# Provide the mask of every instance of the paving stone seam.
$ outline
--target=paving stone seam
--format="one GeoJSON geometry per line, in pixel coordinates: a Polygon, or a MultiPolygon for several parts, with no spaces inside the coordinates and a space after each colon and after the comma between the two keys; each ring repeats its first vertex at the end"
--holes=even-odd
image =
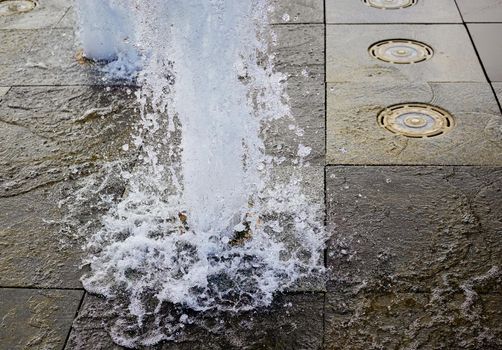
{"type": "MultiPolygon", "coordinates": [[[[484,65],[477,47],[465,20],[459,5],[457,1],[455,0],[455,4],[462,20],[464,28],[466,30],[479,62],[487,81],[490,83],[492,83],[488,75],[488,73],[484,65]]],[[[493,85],[494,84],[490,84],[491,89],[494,96],[497,104],[501,113],[502,113],[502,105],[498,98],[497,94],[493,85]]],[[[476,22],[471,22],[468,24],[474,23],[476,22]]],[[[495,23],[499,23],[497,22],[492,22],[495,23]]]]}
{"type": "Polygon", "coordinates": [[[0,290],[5,289],[9,289],[30,290],[39,290],[60,291],[85,291],[85,289],[83,288],[78,288],[58,287],[47,287],[27,286],[0,286],[0,290]]]}
{"type": "MultiPolygon", "coordinates": [[[[324,188],[324,228],[328,228],[328,214],[327,171],[326,157],[328,148],[328,132],[327,128],[328,114],[327,104],[328,100],[327,63],[327,13],[326,9],[327,7],[326,0],[323,0],[323,17],[324,39],[324,88],[325,90],[324,99],[324,162],[325,162],[323,174],[324,188]]],[[[322,312],[322,335],[321,348],[325,349],[326,331],[327,324],[326,319],[327,297],[327,292],[324,294],[322,312]]],[[[323,251],[324,265],[326,269],[328,266],[328,256],[329,252],[327,243],[323,251]]]]}
{"type": "Polygon", "coordinates": [[[80,312],[82,306],[84,302],[87,293],[88,292],[84,290],[84,291],[82,294],[82,296],[78,306],[76,309],[75,314],[73,318],[72,322],[67,333],[65,340],[61,349],[63,350],[66,349],[67,345],[71,335],[73,328],[73,324],[74,322],[77,318],[80,312]]]}

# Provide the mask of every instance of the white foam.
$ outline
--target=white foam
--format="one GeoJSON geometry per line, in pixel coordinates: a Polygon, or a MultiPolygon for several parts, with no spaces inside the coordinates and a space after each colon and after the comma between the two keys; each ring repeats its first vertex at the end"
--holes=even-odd
{"type": "MultiPolygon", "coordinates": [[[[103,228],[90,239],[87,246],[90,271],[82,281],[89,291],[127,301],[128,313],[116,321],[111,331],[115,341],[124,346],[148,345],[174,336],[189,318],[182,312],[168,322],[161,308],[168,302],[196,311],[218,310],[236,312],[269,305],[275,293],[290,287],[300,278],[321,270],[324,235],[322,225],[321,204],[312,203],[300,188],[301,178],[296,175],[278,182],[274,165],[285,160],[266,155],[261,135],[262,127],[279,118],[292,118],[285,93],[285,76],[274,71],[268,51],[267,0],[194,0],[110,1],[98,0],[100,12],[114,20],[102,19],[102,24],[90,24],[97,17],[80,6],[80,33],[87,54],[103,58],[138,57],[131,65],[142,69],[137,78],[143,89],[137,94],[141,108],[140,125],[133,145],[142,149],[141,162],[133,172],[123,174],[128,183],[127,195],[102,218],[103,228]],[[133,315],[138,331],[132,336],[127,322],[133,315]],[[147,331],[140,331],[145,322],[149,324],[147,331]],[[129,38],[123,46],[123,36],[129,38]]],[[[312,149],[300,144],[297,163],[301,165],[312,149]]]]}

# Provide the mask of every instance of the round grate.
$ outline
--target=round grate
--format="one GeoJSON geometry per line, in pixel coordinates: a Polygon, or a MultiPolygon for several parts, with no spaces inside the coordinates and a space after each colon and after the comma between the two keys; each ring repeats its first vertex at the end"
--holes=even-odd
{"type": "Polygon", "coordinates": [[[389,131],[396,134],[413,138],[427,138],[441,135],[450,131],[454,126],[454,120],[451,114],[444,109],[431,105],[419,103],[410,103],[406,104],[399,104],[387,107],[378,114],[378,124],[389,131]]]}
{"type": "Polygon", "coordinates": [[[386,40],[375,43],[368,49],[371,56],[384,62],[396,64],[412,64],[422,62],[432,58],[434,52],[431,47],[423,43],[417,41],[404,39],[394,39],[392,40],[386,40]]]}
{"type": "Polygon", "coordinates": [[[34,9],[37,5],[36,1],[26,0],[0,0],[0,16],[11,15],[30,11],[34,9]]]}
{"type": "Polygon", "coordinates": [[[417,3],[417,0],[363,0],[364,3],[368,6],[375,8],[387,10],[389,9],[393,10],[397,9],[401,9],[413,6],[417,3]]]}

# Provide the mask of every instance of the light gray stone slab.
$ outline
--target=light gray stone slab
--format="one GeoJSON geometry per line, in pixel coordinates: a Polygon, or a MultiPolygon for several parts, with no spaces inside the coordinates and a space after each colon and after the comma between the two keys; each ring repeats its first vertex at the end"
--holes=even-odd
{"type": "Polygon", "coordinates": [[[462,25],[328,25],[327,30],[327,82],[352,82],[363,83],[388,82],[394,84],[398,82],[481,82],[487,81],[485,77],[467,32],[462,25]],[[374,44],[383,40],[390,40],[392,39],[412,39],[429,45],[434,51],[434,56],[429,60],[414,64],[393,64],[378,60],[369,54],[368,49],[374,44]]]}
{"type": "Polygon", "coordinates": [[[75,11],[73,7],[70,7],[64,16],[59,23],[57,23],[55,27],[58,28],[74,28],[75,26],[75,11]]]}
{"type": "Polygon", "coordinates": [[[11,87],[0,87],[0,98],[6,95],[8,92],[10,88],[11,87]]]}
{"type": "Polygon", "coordinates": [[[352,293],[331,293],[327,295],[326,310],[325,350],[344,349],[362,350],[367,349],[496,349],[502,348],[502,297],[498,295],[481,295],[474,293],[475,297],[466,293],[444,292],[431,294],[425,293],[352,293]]]}
{"type": "Polygon", "coordinates": [[[502,120],[498,106],[489,85],[481,83],[441,83],[419,84],[332,84],[328,84],[327,155],[328,164],[380,165],[387,164],[430,165],[502,165],[502,120]],[[377,117],[384,108],[397,104],[410,102],[427,103],[443,108],[453,115],[456,124],[450,132],[435,137],[415,139],[395,134],[377,124],[377,117]]]}
{"type": "Polygon", "coordinates": [[[420,167],[386,166],[350,167],[328,167],[327,174],[327,201],[328,225],[331,238],[328,247],[327,263],[329,268],[328,290],[338,291],[363,289],[372,292],[390,290],[412,292],[440,293],[444,290],[463,293],[472,288],[477,293],[501,293],[501,274],[502,248],[498,243],[502,226],[500,219],[502,212],[502,168],[492,167],[420,167]]]}
{"type": "Polygon", "coordinates": [[[407,8],[391,10],[387,10],[375,8],[368,6],[361,0],[326,0],[326,11],[327,23],[463,23],[454,0],[420,0],[413,6],[407,8]]]}
{"type": "Polygon", "coordinates": [[[0,40],[2,44],[0,48],[0,80],[4,86],[29,85],[96,85],[115,84],[123,86],[124,82],[113,82],[105,80],[103,75],[99,70],[99,65],[80,63],[76,57],[78,49],[75,43],[75,37],[72,29],[41,29],[39,30],[0,30],[0,40]]]}
{"type": "Polygon", "coordinates": [[[471,33],[472,37],[490,81],[497,82],[502,82],[502,48],[500,45],[500,39],[502,35],[502,23],[490,24],[471,24],[468,24],[469,33],[471,33]]]}
{"type": "Polygon", "coordinates": [[[494,88],[499,101],[502,105],[502,82],[500,83],[492,83],[492,84],[494,88]]]}
{"type": "Polygon", "coordinates": [[[67,0],[43,0],[41,1],[36,1],[37,5],[33,10],[16,14],[0,16],[0,29],[38,29],[55,27],[62,19],[71,5],[71,1],[67,0]]]}
{"type": "Polygon", "coordinates": [[[84,291],[60,290],[43,290],[9,289],[2,289],[0,291],[0,332],[1,348],[12,350],[32,349],[59,350],[63,348],[67,335],[70,330],[72,321],[76,313],[84,291]]]}
{"type": "Polygon", "coordinates": [[[324,19],[324,7],[323,0],[270,0],[270,6],[272,10],[271,23],[274,24],[282,24],[289,23],[293,24],[298,23],[323,23],[324,19]]]}
{"type": "Polygon", "coordinates": [[[463,18],[465,22],[502,22],[502,0],[478,0],[474,1],[470,0],[456,0],[456,4],[457,3],[463,18]]]}
{"type": "MultiPolygon", "coordinates": [[[[321,348],[323,333],[322,320],[324,294],[296,294],[294,295],[279,295],[269,309],[257,310],[234,315],[215,315],[208,312],[203,316],[186,311],[192,319],[196,318],[195,322],[188,325],[176,335],[177,342],[168,342],[147,348],[151,350],[220,350],[249,348],[256,349],[295,349],[316,350],[321,348]]],[[[114,306],[95,296],[87,295],[78,317],[74,324],[66,349],[71,350],[76,349],[80,350],[103,349],[117,350],[122,348],[114,344],[107,333],[116,321],[120,310],[114,310],[114,306]]],[[[166,314],[169,314],[169,306],[166,306],[166,314]]]]}

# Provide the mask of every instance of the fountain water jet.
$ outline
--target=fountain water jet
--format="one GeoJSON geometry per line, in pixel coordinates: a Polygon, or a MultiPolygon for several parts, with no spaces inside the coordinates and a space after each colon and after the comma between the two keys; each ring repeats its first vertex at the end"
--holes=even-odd
{"type": "MultiPolygon", "coordinates": [[[[101,7],[107,16],[98,32],[86,27],[92,23],[85,5],[79,6],[80,37],[86,55],[91,58],[113,60],[105,68],[110,74],[138,72],[135,76],[141,88],[137,93],[141,119],[134,143],[142,152],[141,161],[132,172],[123,174],[129,186],[124,198],[102,218],[103,228],[91,237],[87,246],[90,271],[82,280],[87,290],[127,304],[127,309],[110,328],[115,341],[124,346],[146,345],[172,338],[180,331],[178,306],[200,312],[205,311],[236,312],[269,305],[275,293],[289,288],[299,279],[322,270],[323,235],[321,204],[310,203],[299,187],[301,179],[294,175],[284,183],[274,183],[273,174],[283,159],[266,154],[261,130],[274,119],[291,117],[284,90],[286,77],[274,71],[268,45],[270,30],[266,22],[268,7],[266,0],[250,0],[237,2],[233,0],[152,0],[147,3],[139,0],[100,0],[101,7]],[[168,312],[164,311],[166,303],[176,306],[168,312]],[[92,46],[101,40],[97,50],[92,46]],[[117,71],[117,59],[122,68],[117,71]]],[[[309,148],[302,145],[298,153],[301,166],[309,148]]]]}

